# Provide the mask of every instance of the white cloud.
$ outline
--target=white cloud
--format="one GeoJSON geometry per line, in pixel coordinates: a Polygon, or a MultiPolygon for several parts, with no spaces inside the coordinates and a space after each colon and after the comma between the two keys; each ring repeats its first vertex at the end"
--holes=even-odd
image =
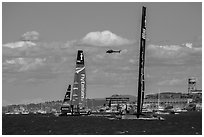
{"type": "Polygon", "coordinates": [[[76,40],[71,40],[69,41],[68,41],[65,43],[63,48],[68,48],[76,44],[77,43],[79,42],[76,40]]]}
{"type": "Polygon", "coordinates": [[[37,45],[38,44],[28,41],[20,41],[12,43],[3,44],[3,47],[12,48],[13,49],[18,48],[22,48],[33,47],[37,45]]]}
{"type": "Polygon", "coordinates": [[[185,43],[185,46],[192,49],[192,43],[185,43]]]}
{"type": "Polygon", "coordinates": [[[18,70],[20,71],[24,71],[36,69],[37,67],[42,66],[44,61],[46,61],[45,57],[44,59],[38,58],[36,58],[31,60],[25,61],[24,59],[23,66],[18,70]]]}
{"type": "MultiPolygon", "coordinates": [[[[59,70],[55,70],[55,68],[60,68],[60,70],[67,70],[65,67],[70,63],[64,64],[63,63],[63,62],[72,61],[70,60],[76,56],[73,56],[73,53],[77,52],[73,45],[76,41],[70,41],[69,44],[60,42],[53,42],[49,43],[43,42],[34,42],[30,40],[37,40],[39,35],[39,33],[32,31],[33,32],[28,32],[22,35],[22,37],[25,37],[24,41],[20,41],[8,43],[2,45],[2,65],[3,73],[6,74],[15,74],[12,72],[18,73],[23,75],[25,75],[19,72],[39,72],[45,71],[51,75],[55,73],[59,70]]],[[[33,73],[28,74],[29,74],[29,76],[33,77],[32,75],[33,73]]]]}
{"type": "Polygon", "coordinates": [[[46,58],[33,58],[35,59],[31,58],[17,58],[9,60],[4,60],[6,61],[2,63],[3,67],[4,68],[9,66],[10,69],[13,69],[13,71],[17,71],[20,72],[24,71],[37,69],[38,67],[43,65],[46,60],[46,58]]]}
{"type": "MultiPolygon", "coordinates": [[[[20,72],[33,72],[26,74],[26,78],[30,78],[31,82],[35,74],[47,72],[41,77],[47,77],[59,75],[63,73],[69,74],[68,73],[72,74],[74,70],[75,60],[76,54],[81,42],[85,42],[84,46],[80,47],[86,55],[86,62],[88,65],[87,71],[89,72],[91,67],[93,67],[95,71],[92,73],[99,75],[97,69],[99,68],[105,71],[105,72],[114,70],[115,71],[124,73],[128,75],[132,72],[133,69],[127,67],[127,65],[133,65],[137,64],[139,55],[139,50],[134,50],[138,47],[129,46],[117,48],[118,45],[125,44],[129,44],[132,42],[119,36],[109,31],[104,31],[102,32],[91,32],[86,35],[82,40],[77,40],[69,41],[66,43],[61,43],[57,42],[47,43],[27,41],[21,41],[12,43],[4,44],[3,47],[3,65],[2,69],[4,74],[13,74],[13,72],[19,73],[19,75],[25,75],[20,72]],[[106,54],[107,46],[117,46],[110,49],[118,50],[120,49],[122,50],[120,54],[106,54]],[[93,45],[95,46],[86,46],[86,44],[93,45]]],[[[156,45],[152,44],[147,47],[147,52],[146,56],[148,61],[156,65],[164,63],[169,64],[176,64],[175,62],[182,64],[184,59],[180,60],[176,58],[180,57],[184,57],[186,61],[186,64],[190,64],[191,62],[195,62],[194,59],[198,60],[197,56],[197,52],[200,52],[202,48],[197,46],[196,49],[192,43],[192,48],[189,48],[190,44],[184,45],[156,45]],[[188,61],[187,58],[188,57],[184,56],[192,53],[192,55],[188,61]]],[[[35,79],[39,79],[40,76],[35,79]]]]}
{"type": "Polygon", "coordinates": [[[82,39],[82,43],[83,43],[95,46],[117,46],[129,44],[133,43],[133,42],[125,38],[123,38],[107,30],[106,31],[98,32],[100,31],[95,32],[91,32],[89,33],[82,39]]]}
{"type": "Polygon", "coordinates": [[[192,43],[184,43],[186,44],[176,45],[156,45],[152,44],[148,45],[147,49],[152,57],[154,57],[166,59],[172,58],[173,59],[178,58],[185,57],[193,53],[193,54],[195,53],[199,54],[200,51],[200,53],[202,52],[202,48],[200,47],[194,47],[192,43]]]}
{"type": "Polygon", "coordinates": [[[164,80],[158,83],[158,85],[170,85],[168,86],[178,85],[182,83],[183,81],[183,79],[173,79],[169,80],[164,80]]]}
{"type": "Polygon", "coordinates": [[[39,40],[39,33],[35,31],[30,31],[25,33],[21,36],[22,38],[22,40],[28,41],[32,41],[39,40]]]}

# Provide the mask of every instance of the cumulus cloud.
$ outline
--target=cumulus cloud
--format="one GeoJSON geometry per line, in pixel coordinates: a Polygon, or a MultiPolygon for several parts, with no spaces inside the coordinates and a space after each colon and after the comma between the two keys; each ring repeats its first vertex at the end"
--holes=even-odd
{"type": "Polygon", "coordinates": [[[179,52],[179,50],[182,48],[178,45],[154,45],[152,44],[147,47],[147,48],[150,52],[153,57],[157,57],[168,58],[173,58],[177,56],[178,56],[179,52]]]}
{"type": "Polygon", "coordinates": [[[46,61],[45,57],[44,59],[38,58],[36,58],[31,60],[25,61],[25,62],[21,68],[20,67],[19,71],[25,71],[33,69],[35,69],[40,66],[42,66],[44,61],[46,61]]]}
{"type": "Polygon", "coordinates": [[[129,44],[133,43],[133,41],[131,41],[125,38],[123,38],[107,30],[106,31],[98,32],[100,31],[95,32],[91,32],[86,35],[81,41],[86,44],[96,46],[117,46],[129,44]]]}
{"type": "MultiPolygon", "coordinates": [[[[53,42],[49,43],[45,42],[41,42],[33,41],[38,39],[39,33],[32,31],[33,32],[28,32],[22,35],[25,39],[21,41],[12,42],[5,44],[2,45],[2,70],[4,74],[8,75],[10,76],[4,79],[8,79],[14,75],[18,74],[20,75],[22,80],[24,81],[23,77],[29,78],[31,79],[37,75],[39,73],[43,74],[42,73],[46,72],[47,75],[43,75],[43,77],[48,77],[56,75],[56,73],[62,73],[68,70],[69,67],[72,67],[72,65],[68,65],[69,63],[68,62],[72,61],[75,56],[76,51],[77,47],[75,49],[74,45],[75,41],[70,41],[69,44],[61,42],[53,42]]],[[[73,60],[73,64],[74,66],[74,62],[73,60]]]]}
{"type": "Polygon", "coordinates": [[[11,43],[3,44],[3,47],[12,48],[10,49],[21,48],[26,48],[35,46],[38,44],[28,41],[19,41],[17,42],[11,43]]]}
{"type": "Polygon", "coordinates": [[[178,58],[185,57],[191,54],[198,53],[196,54],[202,53],[202,48],[200,47],[194,47],[192,43],[184,43],[186,44],[176,45],[156,45],[152,44],[148,45],[147,49],[149,53],[152,57],[168,59],[171,58],[173,59],[178,58]]]}
{"type": "Polygon", "coordinates": [[[46,58],[33,58],[35,59],[31,58],[14,58],[16,59],[6,60],[3,62],[3,71],[5,67],[7,70],[7,68],[12,69],[10,70],[14,72],[15,71],[19,72],[31,70],[34,70],[40,66],[42,66],[46,60],[46,58]]]}
{"type": "Polygon", "coordinates": [[[195,46],[194,43],[188,42],[182,44],[178,44],[170,45],[172,44],[165,45],[161,45],[151,44],[147,46],[146,55],[147,65],[160,66],[188,66],[201,65],[202,63],[202,47],[195,46]]]}
{"type": "Polygon", "coordinates": [[[185,43],[184,45],[189,48],[192,48],[192,43],[185,43]]]}
{"type": "MultiPolygon", "coordinates": [[[[64,73],[68,74],[68,70],[72,75],[75,63],[75,59],[77,51],[79,48],[83,50],[86,57],[86,63],[89,68],[86,72],[89,72],[91,66],[96,71],[99,67],[106,72],[113,70],[119,72],[127,74],[132,73],[132,69],[127,67],[127,65],[132,65],[129,67],[133,67],[138,61],[139,54],[137,53],[140,51],[135,49],[138,47],[128,46],[119,48],[122,50],[120,54],[106,54],[107,47],[110,46],[117,46],[110,48],[118,51],[118,46],[126,44],[130,44],[133,42],[129,40],[116,35],[109,31],[104,31],[102,32],[92,32],[88,33],[85,37],[80,40],[71,40],[66,43],[53,42],[51,43],[46,43],[31,41],[21,41],[5,44],[3,46],[3,59],[2,66],[3,73],[8,73],[12,72],[11,75],[15,72],[21,74],[26,71],[28,76],[32,81],[33,75],[46,72],[46,74],[41,77],[48,77],[64,73]],[[133,58],[128,58],[131,56],[133,58]],[[79,46],[82,45],[84,44],[84,46],[79,46]]],[[[161,64],[160,59],[164,62],[170,62],[169,64],[173,63],[169,61],[169,57],[173,61],[178,62],[177,58],[181,57],[185,57],[190,54],[194,54],[194,57],[189,57],[192,59],[188,62],[195,62],[194,59],[198,60],[196,54],[201,52],[201,47],[194,47],[194,44],[188,43],[184,45],[158,45],[152,44],[147,47],[147,52],[146,57],[154,57],[152,62],[152,58],[147,58],[151,63],[156,64],[161,64]]],[[[33,36],[29,33],[25,33],[24,36],[33,36]]],[[[98,73],[94,73],[95,75],[99,75],[98,73]]],[[[39,80],[39,77],[35,78],[39,80]]]]}
{"type": "Polygon", "coordinates": [[[24,41],[34,41],[39,40],[39,33],[35,31],[30,31],[25,33],[21,36],[21,39],[24,41]]]}

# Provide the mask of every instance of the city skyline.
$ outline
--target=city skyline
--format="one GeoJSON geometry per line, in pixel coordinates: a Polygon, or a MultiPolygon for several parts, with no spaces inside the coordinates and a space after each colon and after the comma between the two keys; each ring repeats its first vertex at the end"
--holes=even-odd
{"type": "Polygon", "coordinates": [[[2,5],[2,88],[2,105],[37,102],[44,102],[50,100],[62,100],[64,96],[68,84],[73,84],[74,78],[74,72],[77,50],[82,49],[85,55],[85,63],[87,78],[87,98],[99,98],[111,96],[113,94],[124,94],[137,95],[137,84],[139,53],[140,26],[141,16],[141,6],[147,6],[147,36],[146,53],[145,72],[146,94],[162,92],[168,91],[188,93],[188,78],[192,77],[196,77],[197,81],[197,89],[202,89],[202,3],[197,2],[193,3],[94,3],[4,3],[2,5]],[[120,54],[106,54],[107,49],[122,50],[120,54]]]}

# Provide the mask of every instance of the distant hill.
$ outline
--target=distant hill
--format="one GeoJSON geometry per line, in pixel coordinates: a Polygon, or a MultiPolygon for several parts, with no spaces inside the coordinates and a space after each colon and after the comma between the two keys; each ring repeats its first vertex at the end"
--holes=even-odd
{"type": "MultiPolygon", "coordinates": [[[[60,111],[60,108],[62,104],[62,100],[57,100],[59,101],[53,101],[41,103],[33,104],[35,103],[25,104],[12,105],[4,106],[2,108],[2,112],[12,112],[22,110],[28,110],[29,112],[33,112],[39,110],[44,110],[48,112],[56,111],[60,111]]],[[[92,99],[87,99],[87,104],[88,108],[95,108],[103,106],[108,104],[108,101],[107,103],[106,98],[96,98],[92,99]]],[[[135,96],[129,95],[113,95],[110,97],[129,98],[130,103],[131,102],[135,102],[136,98],[135,96]]]]}

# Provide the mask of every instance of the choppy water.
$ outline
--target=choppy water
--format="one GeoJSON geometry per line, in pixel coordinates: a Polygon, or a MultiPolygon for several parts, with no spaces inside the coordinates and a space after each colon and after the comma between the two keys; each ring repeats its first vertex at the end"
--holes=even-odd
{"type": "Polygon", "coordinates": [[[21,134],[30,135],[47,135],[51,134],[58,135],[66,135],[64,134],[73,135],[87,135],[85,134],[94,135],[120,135],[124,134],[139,135],[197,135],[195,134],[202,135],[202,112],[190,112],[177,115],[170,115],[162,116],[167,119],[164,121],[155,121],[133,120],[111,120],[101,117],[90,117],[86,116],[74,117],[57,117],[49,115],[2,115],[2,135],[17,135],[21,134]]]}

